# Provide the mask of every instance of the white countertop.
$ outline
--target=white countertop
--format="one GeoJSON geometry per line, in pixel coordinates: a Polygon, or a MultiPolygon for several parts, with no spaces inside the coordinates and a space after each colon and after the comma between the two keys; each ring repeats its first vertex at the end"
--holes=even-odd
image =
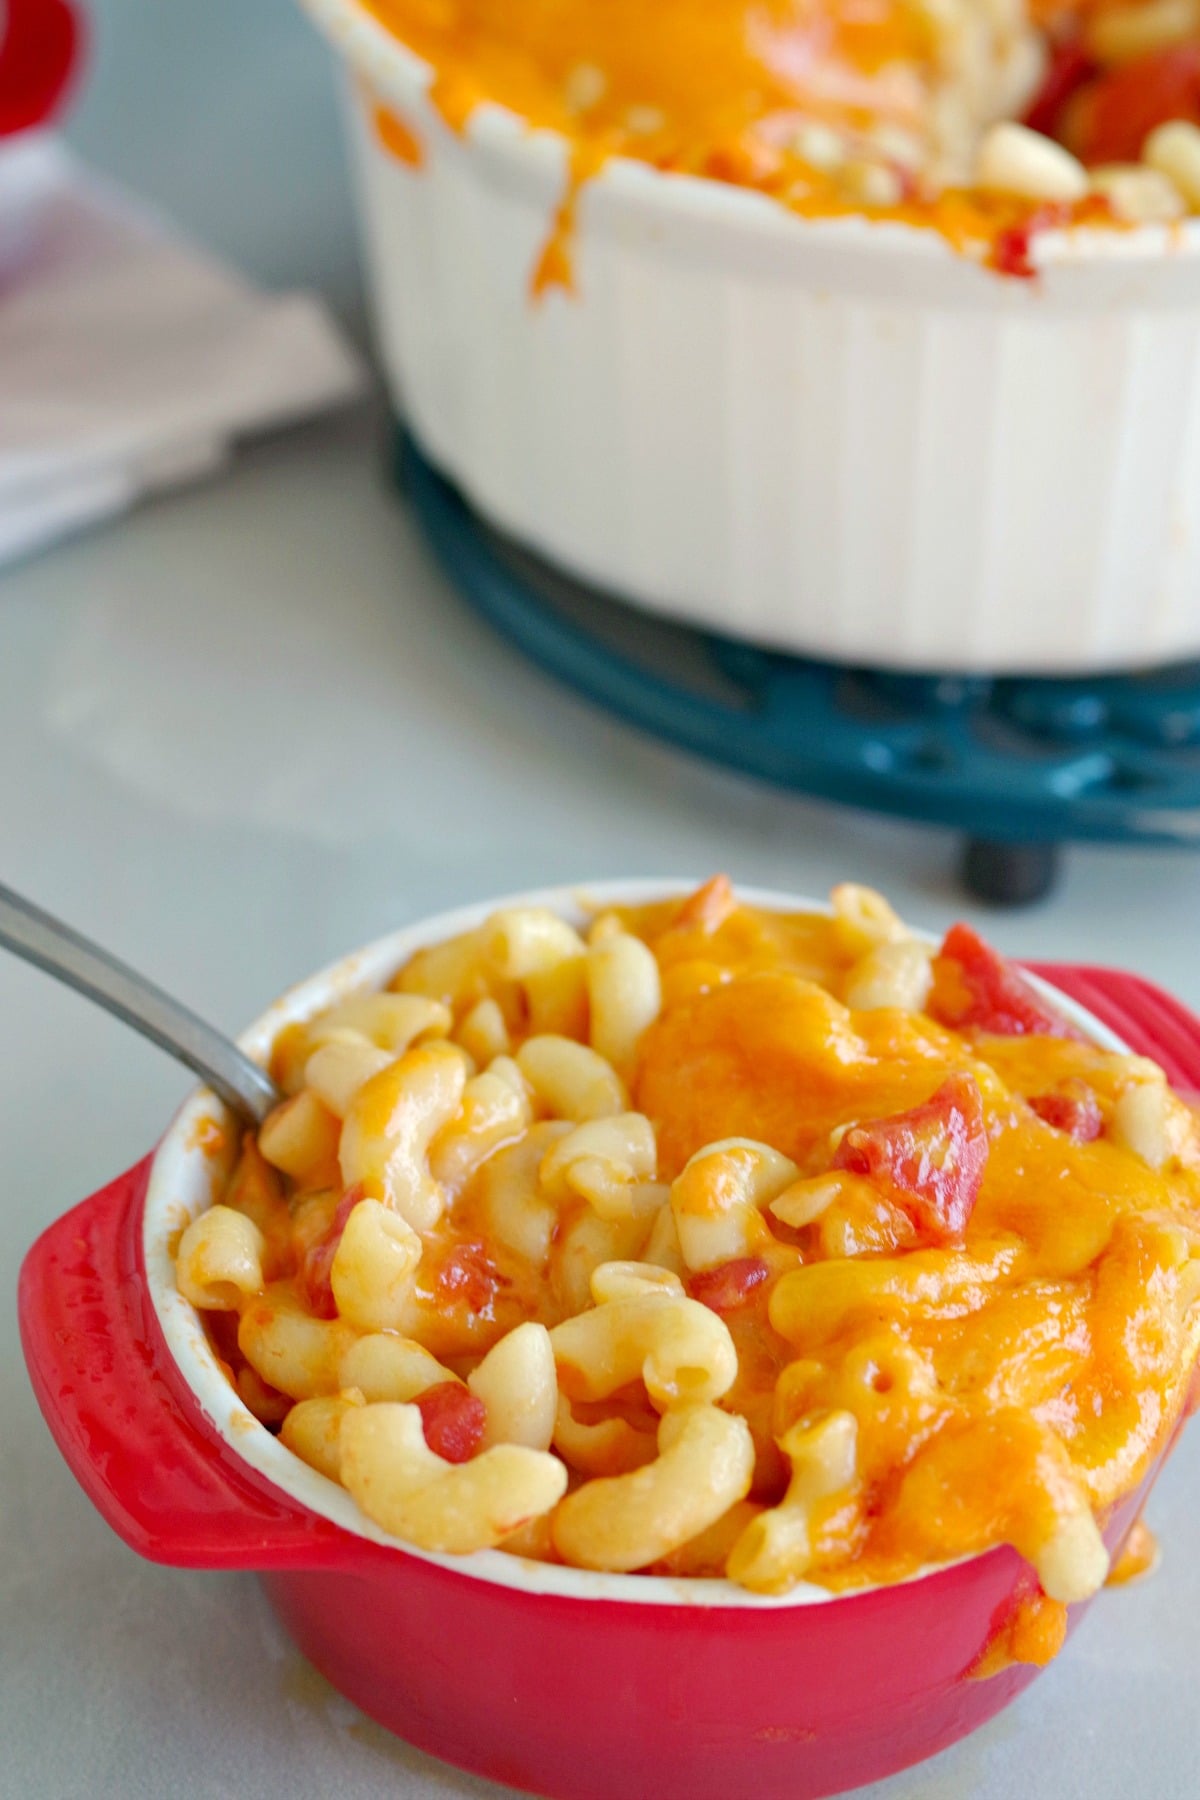
{"type": "MultiPolygon", "coordinates": [[[[369,411],[255,447],[221,477],[0,579],[0,877],[101,940],[231,1030],[299,975],[404,920],[491,892],[598,875],[730,871],[743,880],[817,893],[851,875],[882,887],[913,920],[937,927],[961,909],[950,837],[816,806],[729,778],[639,738],[549,684],[488,633],[441,581],[382,473],[383,422],[369,411]]],[[[144,1565],[101,1524],[59,1459],[27,1389],[11,1306],[0,1311],[0,1685],[0,1792],[36,1797],[289,1796],[334,1791],[343,1799],[498,1793],[414,1752],[360,1716],[299,1659],[274,1623],[252,1578],[185,1573],[144,1565]]],[[[357,309],[333,112],[322,55],[282,0],[248,9],[193,0],[134,13],[135,0],[100,6],[100,77],[78,120],[77,141],[269,278],[323,285],[352,317],[357,309]],[[190,121],[219,100],[226,125],[207,180],[183,147],[190,121]],[[228,179],[250,166],[234,204],[228,179]]],[[[1158,1579],[1102,1597],[1059,1662],[1006,1714],[934,1763],[870,1791],[881,1800],[1119,1800],[1200,1792],[1200,1717],[1194,1677],[1200,1653],[1200,1429],[1183,1443],[1149,1508],[1166,1556],[1158,1579]]],[[[142,1155],[187,1087],[184,1075],[127,1031],[26,967],[0,959],[0,1127],[9,1179],[0,1225],[11,1287],[22,1251],[46,1223],[142,1155]]],[[[1126,963],[1200,1006],[1200,857],[1078,850],[1052,900],[1031,912],[983,920],[1000,944],[1028,955],[1126,963]]]]}

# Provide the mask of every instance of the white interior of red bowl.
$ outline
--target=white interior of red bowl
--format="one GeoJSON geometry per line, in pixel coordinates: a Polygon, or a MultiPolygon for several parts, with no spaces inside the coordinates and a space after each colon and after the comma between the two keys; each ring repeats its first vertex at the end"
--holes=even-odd
{"type": "MultiPolygon", "coordinates": [[[[716,227],[723,223],[764,235],[793,235],[801,228],[807,239],[894,255],[900,253],[944,260],[957,255],[936,230],[858,214],[818,219],[800,219],[758,192],[688,175],[665,175],[634,159],[612,158],[590,184],[607,199],[641,212],[647,205],[695,215],[716,227]]],[[[374,90],[396,105],[426,103],[434,71],[357,0],[301,0],[321,29],[354,67],[366,73],[374,90]]],[[[1200,218],[1173,225],[1149,225],[1131,229],[1083,228],[1039,236],[1038,265],[1200,259],[1200,218]]],[[[518,115],[494,102],[484,102],[472,112],[466,134],[471,142],[497,159],[515,177],[560,183],[567,171],[567,143],[556,131],[532,128],[518,115]]]]}
{"type": "MultiPolygon", "coordinates": [[[[803,1582],[785,1596],[758,1596],[725,1580],[604,1574],[526,1560],[493,1550],[456,1558],[408,1548],[368,1521],[345,1490],[298,1459],[259,1422],[230,1387],[196,1311],[176,1290],[172,1250],[183,1227],[217,1199],[229,1171],[240,1129],[236,1120],[206,1088],[191,1094],[165,1134],[153,1161],[145,1204],[143,1242],[149,1292],[171,1352],[216,1434],[255,1470],[302,1505],[355,1534],[461,1573],[527,1592],[648,1604],[775,1607],[817,1604],[835,1598],[826,1590],[803,1582]]],[[[314,1016],[350,994],[382,986],[418,948],[473,928],[501,906],[544,905],[579,923],[596,906],[642,903],[692,891],[697,882],[645,879],[588,883],[497,898],[413,924],[356,952],[289,990],[238,1039],[243,1049],[263,1063],[283,1026],[314,1016]]],[[[1127,1046],[1076,1002],[1039,982],[1058,1008],[1102,1047],[1125,1053],[1127,1046]]],[[[739,887],[739,897],[748,904],[787,911],[827,911],[826,905],[799,896],[739,887]]]]}

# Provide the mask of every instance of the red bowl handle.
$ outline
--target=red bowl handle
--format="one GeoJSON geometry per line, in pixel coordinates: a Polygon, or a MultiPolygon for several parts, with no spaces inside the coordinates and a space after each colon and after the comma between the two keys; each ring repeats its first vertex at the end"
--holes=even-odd
{"type": "Polygon", "coordinates": [[[1126,1042],[1133,1051],[1149,1056],[1161,1065],[1173,1087],[1193,1094],[1200,1089],[1200,1021],[1175,999],[1153,984],[1133,974],[1083,965],[1036,964],[1030,966],[1037,973],[1087,1009],[1126,1042]]]}
{"type": "Polygon", "coordinates": [[[64,98],[77,64],[82,40],[82,29],[78,16],[66,0],[9,0],[0,13],[0,137],[42,125],[50,120],[64,98]]]}
{"type": "Polygon", "coordinates": [[[302,1508],[240,1461],[213,1430],[175,1365],[148,1297],[141,1248],[142,1207],[150,1166],[149,1157],[51,1226],[30,1249],[20,1273],[18,1304],[23,1349],[38,1402],[64,1459],[102,1516],[133,1549],[151,1560],[190,1567],[263,1569],[360,1565],[380,1549],[302,1508]]]}

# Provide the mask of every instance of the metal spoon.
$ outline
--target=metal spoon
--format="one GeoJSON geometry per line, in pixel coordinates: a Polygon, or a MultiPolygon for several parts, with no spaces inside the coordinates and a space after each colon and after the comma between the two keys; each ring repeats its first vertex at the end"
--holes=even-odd
{"type": "Polygon", "coordinates": [[[0,884],[0,944],[104,1007],[182,1062],[238,1114],[258,1124],[283,1097],[268,1076],[230,1040],[120,961],[9,889],[0,884]]]}

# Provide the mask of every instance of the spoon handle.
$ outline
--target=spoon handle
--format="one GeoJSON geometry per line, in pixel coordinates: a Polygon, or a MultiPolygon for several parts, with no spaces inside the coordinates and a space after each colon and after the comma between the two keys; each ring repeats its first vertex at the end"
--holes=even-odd
{"type": "Polygon", "coordinates": [[[282,1097],[270,1078],[231,1041],[123,963],[9,889],[0,884],[0,944],[104,1007],[182,1062],[243,1117],[259,1124],[282,1097]]]}

